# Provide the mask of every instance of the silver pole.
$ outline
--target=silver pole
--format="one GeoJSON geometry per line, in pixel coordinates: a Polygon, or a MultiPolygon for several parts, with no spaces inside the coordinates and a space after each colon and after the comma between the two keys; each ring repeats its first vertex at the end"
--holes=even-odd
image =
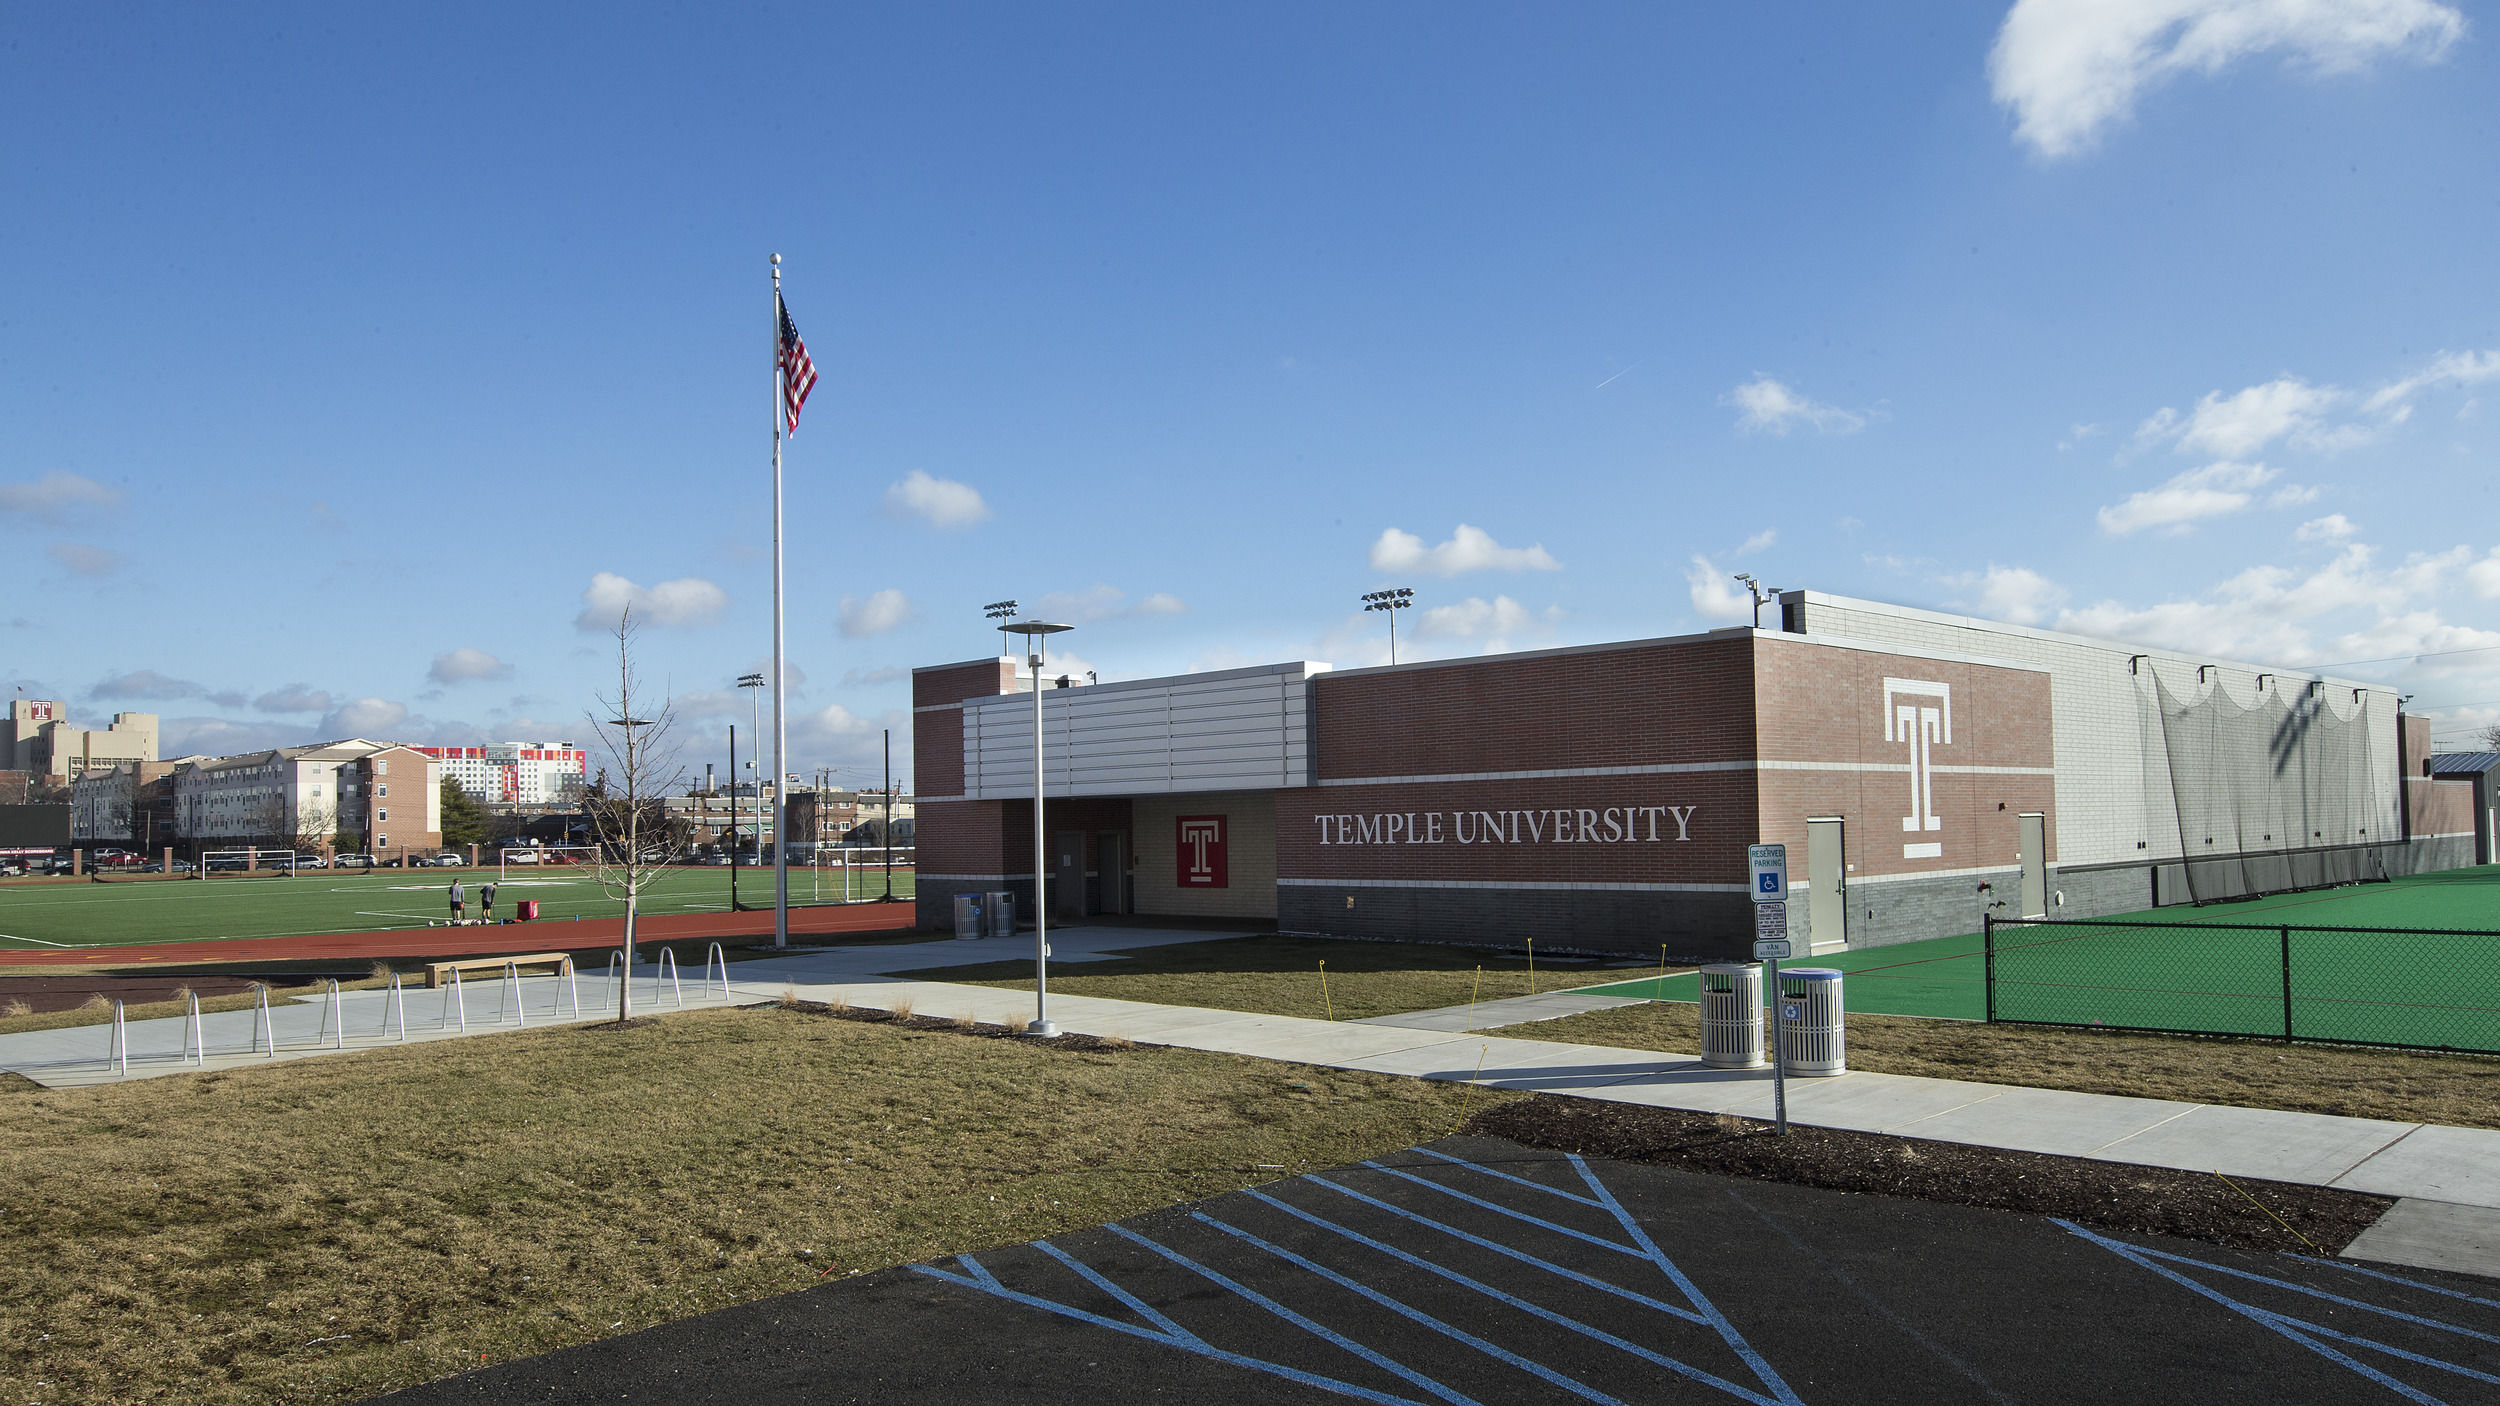
{"type": "Polygon", "coordinates": [[[783,408],[786,397],[786,373],[781,354],[780,255],[772,255],[774,303],[772,331],[775,369],[772,556],[773,560],[773,641],[772,686],[776,702],[774,796],[775,877],[776,887],[774,948],[788,947],[787,805],[779,780],[786,770],[786,710],[784,664],[784,594],[782,444],[783,408]]]}
{"type": "Polygon", "coordinates": [[[1033,637],[1034,647],[1028,656],[1033,678],[1034,719],[1034,839],[1037,996],[1036,1018],[1025,1033],[1040,1037],[1051,1037],[1060,1033],[1047,1017],[1047,920],[1044,797],[1045,782],[1042,656],[1038,635],[1033,637]]]}

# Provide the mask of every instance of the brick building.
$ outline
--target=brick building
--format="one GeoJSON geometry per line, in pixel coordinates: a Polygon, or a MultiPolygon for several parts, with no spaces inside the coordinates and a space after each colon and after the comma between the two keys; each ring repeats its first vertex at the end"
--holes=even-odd
{"type": "MultiPolygon", "coordinates": [[[[1510,943],[1689,957],[1741,955],[1750,939],[1746,846],[1786,842],[1797,890],[1791,925],[1819,951],[1971,931],[1985,914],[2083,916],[2472,862],[2471,796],[2427,774],[2427,733],[2386,688],[1810,592],[1786,594],[1778,627],[1354,670],[1298,663],[1044,691],[1044,742],[1053,918],[1108,912],[1271,920],[1288,933],[1510,943]]],[[[956,891],[1032,888],[1033,703],[1016,661],[1002,657],[914,671],[920,921],[942,926],[956,891]]]]}

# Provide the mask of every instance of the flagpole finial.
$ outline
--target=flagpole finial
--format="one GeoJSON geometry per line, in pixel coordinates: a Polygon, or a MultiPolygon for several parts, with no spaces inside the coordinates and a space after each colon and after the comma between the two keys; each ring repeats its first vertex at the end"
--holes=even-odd
{"type": "Polygon", "coordinates": [[[778,266],[782,261],[781,256],[776,252],[770,256],[771,262],[774,266],[778,266]]]}

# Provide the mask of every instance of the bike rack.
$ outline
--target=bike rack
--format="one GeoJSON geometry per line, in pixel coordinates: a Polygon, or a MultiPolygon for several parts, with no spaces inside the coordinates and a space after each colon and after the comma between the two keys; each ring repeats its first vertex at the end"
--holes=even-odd
{"type": "Polygon", "coordinates": [[[706,959],[703,990],[705,994],[709,993],[713,969],[717,964],[720,974],[720,989],[721,999],[726,1001],[730,998],[729,981],[726,968],[725,952],[721,943],[715,941],[710,944],[706,959]]]}
{"type": "Polygon", "coordinates": [[[398,1030],[398,1039],[405,1042],[407,1035],[404,994],[400,975],[395,972],[390,975],[388,991],[382,1015],[381,1035],[389,1035],[395,1018],[398,1030]]]}
{"type": "Polygon", "coordinates": [[[106,1065],[126,1077],[128,1073],[128,1040],[124,1014],[124,1003],[116,998],[112,1003],[112,1016],[106,1065]]]}
{"type": "Polygon", "coordinates": [[[449,979],[444,987],[443,1010],[437,1029],[451,1030],[455,1011],[458,1019],[458,1028],[464,1033],[467,1029],[465,1006],[465,991],[458,967],[454,966],[449,971],[449,979]]]}
{"type": "Polygon", "coordinates": [[[256,984],[255,991],[257,1001],[255,1022],[253,1027],[251,1052],[273,1057],[276,1051],[274,1027],[268,1002],[268,987],[264,984],[256,984]]]}
{"type": "Polygon", "coordinates": [[[669,982],[677,1009],[683,1009],[682,986],[679,979],[679,972],[672,948],[663,945],[659,976],[664,978],[669,982]]]}
{"type": "MultiPolygon", "coordinates": [[[[561,973],[566,982],[571,1004],[571,1014],[577,1018],[581,1015],[578,985],[578,976],[574,960],[568,954],[564,960],[561,973]]],[[[554,999],[551,995],[551,1018],[559,1014],[555,1007],[554,999]]]]}
{"type": "Polygon", "coordinates": [[[516,1026],[526,1026],[526,1016],[517,965],[507,960],[504,983],[500,993],[498,1016],[498,1025],[504,1017],[504,1006],[509,1005],[516,1026]]]}
{"type": "Polygon", "coordinates": [[[187,1033],[188,1038],[183,1054],[185,1061],[205,1065],[204,1033],[199,999],[195,991],[188,996],[187,1033]]]}
{"type": "Polygon", "coordinates": [[[344,1020],[343,1001],[339,982],[333,977],[329,982],[329,1002],[323,1011],[321,1028],[314,1044],[318,1048],[326,1038],[331,1048],[344,1049],[344,1020]]]}

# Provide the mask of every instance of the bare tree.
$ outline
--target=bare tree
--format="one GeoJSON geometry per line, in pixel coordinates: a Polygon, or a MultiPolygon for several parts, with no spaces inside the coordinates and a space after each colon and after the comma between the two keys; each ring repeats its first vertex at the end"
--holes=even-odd
{"type": "Polygon", "coordinates": [[[672,708],[664,693],[655,708],[642,696],[631,658],[636,628],[627,608],[616,627],[619,675],[614,695],[599,695],[600,708],[586,717],[608,759],[597,786],[584,798],[584,807],[598,840],[596,879],[611,898],[621,899],[625,908],[619,1005],[620,1022],[630,1016],[630,978],[634,962],[638,909],[643,894],[667,875],[669,862],[679,856],[680,838],[665,817],[665,798],[682,784],[683,774],[671,736],[672,708]]]}
{"type": "Polygon", "coordinates": [[[337,813],[336,808],[316,802],[308,802],[298,806],[289,839],[289,847],[301,853],[318,854],[332,844],[336,829],[337,813]]]}
{"type": "Polygon", "coordinates": [[[2500,751],[2500,721],[2485,726],[2476,734],[2485,751],[2500,751]]]}

